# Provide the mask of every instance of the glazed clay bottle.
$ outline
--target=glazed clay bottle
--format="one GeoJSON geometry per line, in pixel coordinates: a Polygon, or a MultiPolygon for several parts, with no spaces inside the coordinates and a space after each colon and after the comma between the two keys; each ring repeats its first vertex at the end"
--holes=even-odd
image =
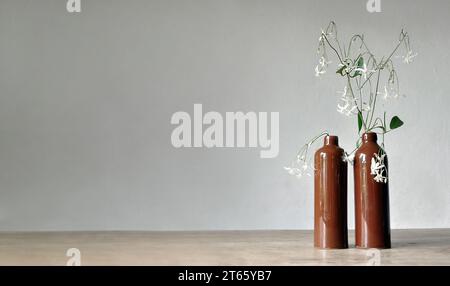
{"type": "MultiPolygon", "coordinates": [[[[354,162],[355,205],[355,236],[356,247],[361,248],[391,248],[390,230],[389,199],[388,182],[376,182],[371,172],[371,161],[375,154],[379,152],[381,147],[377,143],[377,137],[376,133],[365,133],[362,137],[362,144],[356,152],[354,162]]],[[[388,170],[387,160],[386,156],[384,162],[388,170]]]]}
{"type": "Polygon", "coordinates": [[[315,171],[314,172],[314,187],[315,191],[314,198],[314,246],[318,248],[330,249],[335,248],[339,249],[348,248],[347,219],[347,162],[343,161],[344,150],[338,146],[338,136],[326,136],[324,139],[324,146],[316,151],[314,158],[315,171]]]}

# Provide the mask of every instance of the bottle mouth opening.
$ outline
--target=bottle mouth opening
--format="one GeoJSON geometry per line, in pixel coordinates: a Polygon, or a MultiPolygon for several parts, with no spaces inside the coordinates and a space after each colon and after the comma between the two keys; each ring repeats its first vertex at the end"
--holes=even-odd
{"type": "Polygon", "coordinates": [[[338,146],[339,140],[338,141],[338,136],[329,135],[324,137],[324,145],[334,145],[338,146]]]}
{"type": "Polygon", "coordinates": [[[363,142],[376,142],[377,140],[377,134],[373,132],[367,132],[362,135],[362,138],[363,142]]]}

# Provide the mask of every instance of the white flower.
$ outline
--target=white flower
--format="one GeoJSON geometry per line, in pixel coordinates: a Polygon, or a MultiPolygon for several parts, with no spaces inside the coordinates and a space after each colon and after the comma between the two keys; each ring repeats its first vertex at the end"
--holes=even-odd
{"type": "Polygon", "coordinates": [[[374,156],[371,160],[371,175],[374,175],[374,180],[377,182],[382,183],[386,183],[388,178],[387,177],[387,169],[385,165],[384,161],[386,154],[383,153],[381,156],[377,154],[374,154],[374,156]]]}
{"type": "Polygon", "coordinates": [[[338,66],[338,73],[339,73],[344,76],[353,72],[356,68],[356,67],[351,59],[347,58],[346,57],[338,66]]]}
{"type": "Polygon", "coordinates": [[[301,166],[297,167],[291,166],[293,167],[284,167],[285,171],[286,169],[290,175],[293,175],[297,177],[297,178],[301,178],[306,175],[307,176],[311,176],[311,173],[309,172],[310,166],[307,164],[305,163],[301,166]]]}
{"type": "Polygon", "coordinates": [[[371,161],[371,175],[376,175],[377,173],[381,168],[381,164],[374,159],[376,158],[372,158],[371,161]]]}
{"type": "Polygon", "coordinates": [[[326,69],[331,62],[332,61],[328,61],[324,54],[323,54],[319,60],[319,64],[315,67],[315,75],[316,77],[320,77],[321,75],[326,73],[326,69]]]}
{"type": "Polygon", "coordinates": [[[316,77],[320,77],[321,75],[326,73],[326,70],[322,67],[319,65],[318,64],[315,68],[315,75],[316,77]]]}
{"type": "Polygon", "coordinates": [[[325,56],[322,56],[319,60],[319,65],[323,66],[324,67],[328,66],[328,65],[333,62],[329,61],[328,60],[325,56]]]}
{"type": "Polygon", "coordinates": [[[389,96],[389,94],[387,86],[384,86],[384,90],[383,92],[379,92],[376,94],[382,95],[385,100],[387,100],[389,96]]]}
{"type": "Polygon", "coordinates": [[[412,63],[414,58],[419,54],[417,53],[413,53],[412,50],[409,50],[405,56],[402,56],[403,60],[403,62],[407,64],[412,63]]]}
{"type": "Polygon", "coordinates": [[[321,34],[319,38],[319,42],[325,41],[325,37],[330,37],[334,39],[335,37],[334,33],[333,35],[333,30],[328,32],[327,34],[323,29],[322,27],[321,31],[321,34]]]}
{"type": "Polygon", "coordinates": [[[298,178],[302,178],[304,176],[311,176],[311,174],[314,170],[313,166],[309,164],[303,159],[298,158],[292,162],[290,167],[284,167],[284,168],[290,175],[294,175],[298,178]]]}
{"type": "Polygon", "coordinates": [[[346,75],[350,73],[352,70],[352,69],[349,65],[340,64],[338,65],[338,69],[339,71],[342,67],[346,67],[342,70],[342,75],[346,75]]]}
{"type": "Polygon", "coordinates": [[[302,165],[302,168],[305,172],[308,168],[308,164],[306,162],[302,165]]]}
{"type": "Polygon", "coordinates": [[[325,32],[322,28],[321,30],[321,34],[319,38],[319,42],[321,42],[325,40],[325,32]]]}
{"type": "Polygon", "coordinates": [[[288,173],[291,175],[294,175],[295,174],[295,170],[293,168],[289,167],[284,167],[285,170],[289,172],[288,173]]]}
{"type": "Polygon", "coordinates": [[[347,162],[351,164],[352,166],[354,162],[354,157],[355,157],[354,153],[350,154],[347,154],[345,151],[342,158],[342,160],[345,162],[347,162]]]}
{"type": "Polygon", "coordinates": [[[337,105],[337,111],[342,114],[349,116],[356,114],[357,107],[354,102],[353,98],[349,95],[348,94],[347,86],[345,86],[343,92],[337,92],[341,94],[341,99],[342,103],[337,105]]]}
{"type": "Polygon", "coordinates": [[[382,171],[381,173],[377,173],[374,178],[375,181],[379,183],[386,183],[387,181],[387,177],[385,177],[382,175],[382,171]]]}
{"type": "MultiPolygon", "coordinates": [[[[401,96],[400,95],[398,91],[397,88],[396,88],[392,86],[388,87],[389,86],[385,85],[383,91],[384,92],[378,92],[377,94],[382,96],[384,100],[393,99],[397,99],[401,96]]],[[[404,94],[403,96],[405,97],[404,94]]]]}
{"type": "Polygon", "coordinates": [[[342,114],[349,117],[355,114],[356,114],[357,106],[346,100],[342,99],[344,104],[342,105],[338,104],[337,107],[337,111],[342,114]]]}
{"type": "Polygon", "coordinates": [[[342,92],[338,91],[337,93],[342,95],[341,96],[343,99],[344,97],[346,98],[348,97],[347,92],[348,94],[348,87],[346,86],[344,86],[344,90],[342,92]]]}

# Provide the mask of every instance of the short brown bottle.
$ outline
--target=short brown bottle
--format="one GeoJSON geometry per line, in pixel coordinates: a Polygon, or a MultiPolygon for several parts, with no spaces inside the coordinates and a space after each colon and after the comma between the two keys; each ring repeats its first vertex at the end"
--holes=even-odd
{"type": "Polygon", "coordinates": [[[324,146],[316,151],[314,159],[315,170],[314,173],[314,187],[315,191],[314,200],[314,246],[318,248],[331,249],[337,249],[348,248],[347,217],[347,162],[343,160],[344,150],[338,146],[338,136],[326,136],[324,139],[324,146]]]}
{"type": "MultiPolygon", "coordinates": [[[[371,172],[371,162],[375,155],[380,153],[381,148],[377,143],[377,137],[376,133],[365,133],[362,137],[362,144],[356,152],[354,162],[355,205],[355,239],[356,247],[361,248],[390,248],[391,244],[389,207],[389,193],[388,182],[377,182],[371,172]]],[[[388,170],[387,155],[384,159],[384,163],[386,167],[386,174],[388,170]]]]}

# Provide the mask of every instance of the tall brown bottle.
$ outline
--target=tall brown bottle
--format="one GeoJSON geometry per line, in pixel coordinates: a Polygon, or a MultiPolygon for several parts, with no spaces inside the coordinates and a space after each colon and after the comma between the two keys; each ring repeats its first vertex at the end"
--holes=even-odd
{"type": "MultiPolygon", "coordinates": [[[[371,161],[375,154],[379,152],[381,147],[377,143],[377,135],[374,133],[365,133],[362,137],[362,144],[356,152],[354,162],[355,203],[355,236],[356,247],[361,248],[391,248],[390,230],[389,197],[388,183],[376,182],[371,174],[371,161]]],[[[385,157],[384,161],[387,170],[387,157],[385,157]]]]}
{"type": "Polygon", "coordinates": [[[315,171],[314,172],[314,186],[315,190],[314,201],[314,246],[318,248],[348,248],[347,219],[347,162],[343,161],[344,150],[338,146],[338,136],[326,136],[324,139],[324,146],[316,151],[314,158],[315,171]]]}

